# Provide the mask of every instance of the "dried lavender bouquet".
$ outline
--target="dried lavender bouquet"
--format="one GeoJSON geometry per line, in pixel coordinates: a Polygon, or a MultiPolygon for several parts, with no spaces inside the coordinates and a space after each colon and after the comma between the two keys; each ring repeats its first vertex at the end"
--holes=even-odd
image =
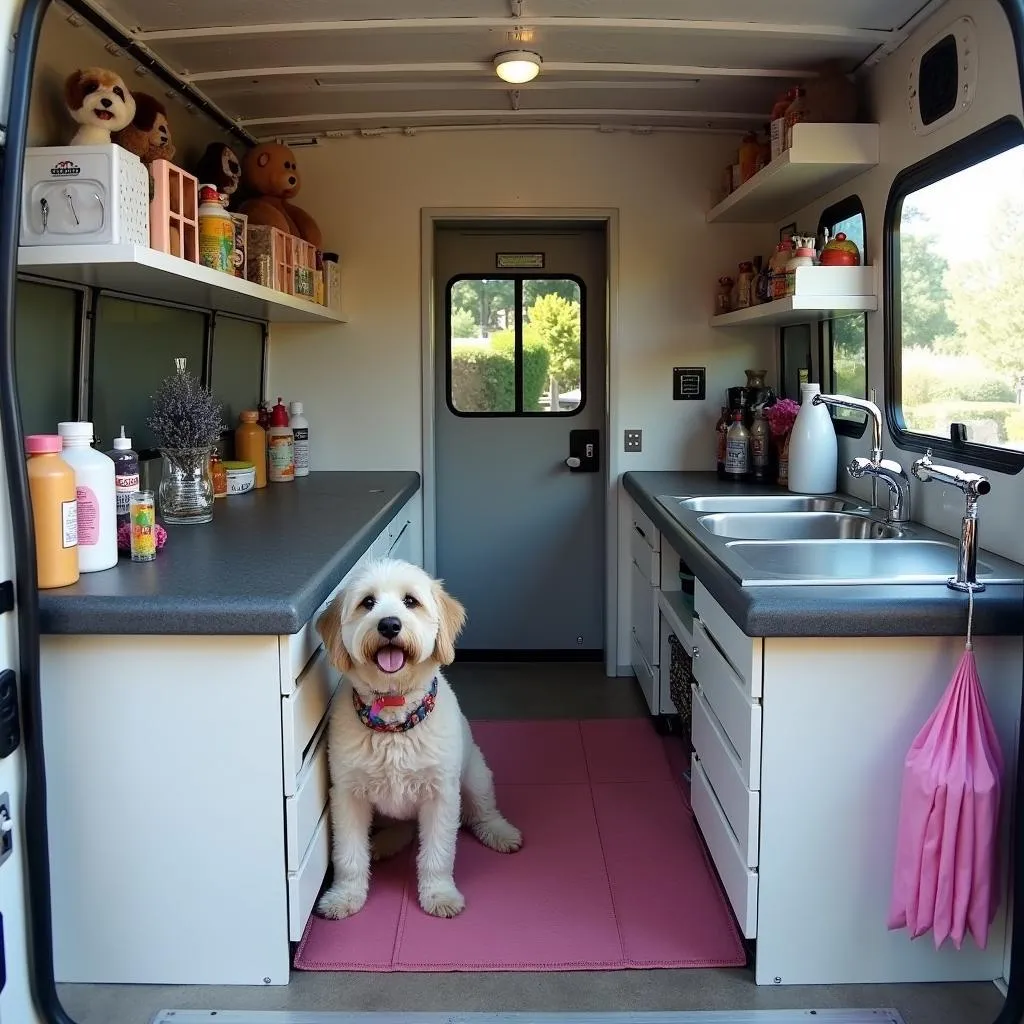
{"type": "Polygon", "coordinates": [[[208,451],[214,447],[227,427],[222,421],[220,404],[192,373],[187,370],[185,357],[177,357],[175,361],[175,371],[163,380],[152,398],[152,412],[146,424],[156,437],[159,448],[171,451],[208,451]]]}

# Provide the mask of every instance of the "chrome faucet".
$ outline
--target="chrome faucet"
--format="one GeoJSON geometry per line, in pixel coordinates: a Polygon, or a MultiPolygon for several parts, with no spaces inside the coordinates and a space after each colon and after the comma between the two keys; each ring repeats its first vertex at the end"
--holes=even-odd
{"type": "MultiPolygon", "coordinates": [[[[910,518],[910,481],[902,466],[896,461],[884,459],[881,446],[882,424],[882,413],[874,402],[845,395],[815,394],[811,404],[844,407],[859,410],[867,413],[872,426],[872,445],[870,458],[856,457],[846,466],[850,476],[859,479],[866,476],[885,484],[890,494],[889,506],[886,512],[886,521],[891,524],[907,523],[910,518]]],[[[878,505],[873,490],[872,504],[878,505]]]]}
{"type": "Polygon", "coordinates": [[[923,482],[934,480],[955,486],[965,494],[966,506],[962,521],[958,560],[957,575],[948,579],[947,584],[950,588],[962,591],[980,591],[985,589],[985,585],[976,581],[976,573],[978,538],[977,506],[979,497],[991,492],[991,483],[986,477],[972,473],[966,473],[954,468],[936,464],[931,461],[931,448],[925,455],[914,462],[912,468],[913,475],[923,482]]]}

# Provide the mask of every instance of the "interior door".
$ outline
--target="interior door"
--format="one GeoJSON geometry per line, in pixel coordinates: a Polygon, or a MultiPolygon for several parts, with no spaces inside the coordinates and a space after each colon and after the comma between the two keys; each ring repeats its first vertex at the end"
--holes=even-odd
{"type": "Polygon", "coordinates": [[[599,657],[604,643],[606,439],[604,435],[607,278],[606,234],[603,224],[540,228],[439,226],[435,246],[436,321],[435,433],[437,570],[467,607],[468,621],[459,648],[464,652],[533,652],[539,655],[599,657]]]}

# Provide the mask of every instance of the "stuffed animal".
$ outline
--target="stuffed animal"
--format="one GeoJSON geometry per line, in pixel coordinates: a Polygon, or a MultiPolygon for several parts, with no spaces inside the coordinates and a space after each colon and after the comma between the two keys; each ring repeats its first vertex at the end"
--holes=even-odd
{"type": "Polygon", "coordinates": [[[288,202],[299,192],[301,183],[295,155],[288,146],[278,143],[263,143],[249,150],[242,159],[242,180],[247,192],[255,194],[240,205],[239,211],[248,215],[248,224],[271,226],[304,239],[318,249],[322,248],[322,236],[316,221],[300,208],[288,202]]]}
{"type": "Polygon", "coordinates": [[[147,167],[156,159],[172,160],[176,151],[173,144],[166,109],[162,102],[148,94],[140,92],[135,94],[136,107],[134,115],[130,124],[112,135],[112,140],[122,147],[138,156],[147,167]]]}
{"type": "Polygon", "coordinates": [[[208,145],[196,168],[196,175],[201,182],[215,185],[221,194],[230,197],[237,191],[241,177],[241,165],[235,152],[224,143],[215,142],[208,145]]]}
{"type": "Polygon", "coordinates": [[[129,127],[136,112],[136,101],[119,75],[112,71],[97,67],[88,67],[75,71],[66,78],[64,89],[65,104],[72,117],[80,126],[71,141],[71,145],[87,145],[110,144],[112,133],[129,127]]]}

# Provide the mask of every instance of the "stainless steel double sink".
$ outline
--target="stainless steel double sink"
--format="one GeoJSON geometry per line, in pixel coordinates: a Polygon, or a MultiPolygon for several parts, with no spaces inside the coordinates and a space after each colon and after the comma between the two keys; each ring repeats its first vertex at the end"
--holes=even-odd
{"type": "MultiPolygon", "coordinates": [[[[923,584],[943,583],[957,571],[958,542],[919,523],[888,524],[880,512],[841,495],[745,494],[709,496],[658,496],[658,501],[690,535],[744,585],[830,585],[923,584]]],[[[987,583],[1018,583],[1024,581],[1024,567],[985,551],[976,564],[978,580],[987,583]]]]}

